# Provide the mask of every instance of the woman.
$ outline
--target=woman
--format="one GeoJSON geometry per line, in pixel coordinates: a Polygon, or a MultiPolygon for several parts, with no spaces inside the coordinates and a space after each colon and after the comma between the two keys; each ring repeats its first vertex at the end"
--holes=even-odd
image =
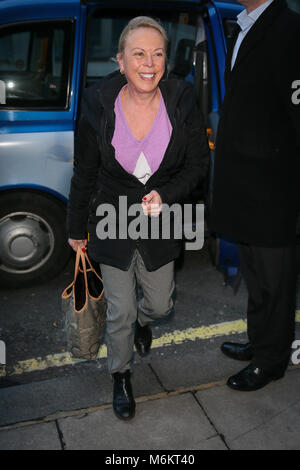
{"type": "MultiPolygon", "coordinates": [[[[113,410],[120,419],[131,419],[135,413],[135,404],[130,381],[130,367],[134,343],[139,354],[143,356],[149,352],[152,339],[150,322],[168,314],[172,306],[172,294],[174,287],[174,259],[180,255],[181,241],[120,235],[118,221],[132,204],[140,204],[146,219],[159,216],[163,203],[172,204],[185,198],[200,181],[205,179],[208,165],[208,149],[205,129],[191,85],[182,81],[164,79],[166,63],[167,36],[160,24],[148,17],[137,17],[130,21],[120,36],[118,59],[120,70],[103,79],[85,91],[76,140],[74,171],[71,185],[68,215],[69,243],[75,251],[86,246],[88,233],[88,248],[91,257],[100,264],[108,307],[107,314],[107,334],[108,368],[114,380],[113,410]],[[99,233],[99,221],[103,220],[104,214],[100,215],[102,204],[110,204],[117,212],[116,225],[106,239],[99,233]],[[143,297],[138,303],[136,296],[136,279],[143,290],[143,297]],[[126,197],[127,206],[121,209],[119,196],[126,197]]],[[[129,215],[127,224],[133,219],[129,215]]]]}

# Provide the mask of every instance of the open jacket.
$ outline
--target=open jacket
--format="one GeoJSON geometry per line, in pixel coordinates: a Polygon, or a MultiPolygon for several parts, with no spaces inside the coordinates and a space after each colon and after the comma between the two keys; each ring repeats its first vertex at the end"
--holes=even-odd
{"type": "Polygon", "coordinates": [[[261,246],[284,246],[295,240],[297,213],[299,209],[300,189],[300,105],[297,101],[293,84],[300,79],[299,45],[300,41],[300,16],[288,9],[285,0],[274,0],[261,15],[247,34],[241,44],[234,67],[231,72],[231,63],[234,41],[229,45],[225,72],[226,92],[222,108],[216,144],[214,175],[213,203],[210,224],[211,229],[234,241],[261,246]]]}
{"type": "MultiPolygon", "coordinates": [[[[128,206],[142,202],[142,198],[154,188],[160,195],[163,203],[171,204],[185,200],[194,188],[206,179],[208,168],[209,151],[203,118],[197,104],[193,88],[190,84],[179,80],[161,80],[159,85],[173,130],[170,141],[158,170],[151,176],[145,185],[122,167],[116,159],[114,148],[111,143],[114,133],[115,121],[114,104],[120,90],[126,83],[126,79],[117,72],[99,81],[85,90],[75,142],[74,174],[71,183],[67,221],[69,236],[74,239],[83,239],[88,237],[88,249],[92,258],[96,261],[125,270],[129,268],[134,250],[139,249],[147,269],[152,271],[176,258],[180,254],[181,241],[173,239],[142,239],[134,240],[130,238],[123,239],[118,237],[118,229],[116,239],[107,238],[100,240],[97,236],[96,229],[101,217],[96,214],[99,204],[112,204],[118,213],[119,196],[126,196],[128,206]]],[[[128,223],[133,219],[128,216],[128,223]]]]}

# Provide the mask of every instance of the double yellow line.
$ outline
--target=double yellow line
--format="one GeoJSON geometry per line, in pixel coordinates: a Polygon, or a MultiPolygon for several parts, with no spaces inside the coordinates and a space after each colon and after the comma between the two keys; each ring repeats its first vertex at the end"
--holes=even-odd
{"type": "MultiPolygon", "coordinates": [[[[192,341],[209,339],[222,336],[226,336],[245,333],[247,330],[247,324],[245,319],[239,319],[239,320],[224,322],[196,328],[189,328],[185,330],[176,330],[171,333],[167,333],[158,338],[154,339],[152,344],[152,348],[160,348],[175,345],[179,345],[187,341],[192,341]]],[[[13,376],[31,372],[44,370],[53,367],[60,367],[69,365],[73,365],[79,362],[84,362],[84,360],[74,359],[69,352],[63,352],[57,354],[49,355],[43,358],[39,357],[17,362],[9,371],[8,375],[13,376]]],[[[105,358],[107,355],[107,350],[105,344],[99,349],[98,358],[105,358]]],[[[7,375],[7,371],[5,366],[0,366],[0,378],[7,375]]],[[[300,322],[300,309],[296,313],[296,322],[300,322]]]]}

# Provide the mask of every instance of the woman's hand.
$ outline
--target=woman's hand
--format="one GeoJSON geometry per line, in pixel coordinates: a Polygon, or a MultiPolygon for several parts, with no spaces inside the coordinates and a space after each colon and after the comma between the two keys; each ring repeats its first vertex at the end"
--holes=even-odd
{"type": "Polygon", "coordinates": [[[87,240],[88,239],[81,240],[77,240],[69,238],[68,241],[69,244],[75,252],[77,252],[79,246],[84,252],[86,250],[87,240]]]}
{"type": "Polygon", "coordinates": [[[142,206],[144,214],[147,215],[157,217],[160,213],[162,209],[162,201],[160,196],[158,192],[154,190],[153,190],[142,198],[142,206]]]}

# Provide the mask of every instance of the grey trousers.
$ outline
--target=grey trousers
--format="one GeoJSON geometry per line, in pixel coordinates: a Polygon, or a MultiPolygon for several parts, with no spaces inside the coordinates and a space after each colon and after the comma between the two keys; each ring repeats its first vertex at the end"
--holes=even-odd
{"type": "Polygon", "coordinates": [[[138,250],[136,250],[133,257],[129,270],[125,271],[104,264],[100,264],[103,281],[105,296],[107,300],[107,319],[106,336],[108,367],[109,373],[122,372],[130,368],[130,363],[133,357],[134,335],[134,325],[137,319],[140,325],[144,326],[149,323],[165,316],[169,313],[173,305],[172,296],[175,285],[174,280],[174,261],[169,263],[154,271],[148,272],[138,250]],[[136,288],[136,281],[140,285],[143,291],[143,298],[137,302],[136,288]]]}

